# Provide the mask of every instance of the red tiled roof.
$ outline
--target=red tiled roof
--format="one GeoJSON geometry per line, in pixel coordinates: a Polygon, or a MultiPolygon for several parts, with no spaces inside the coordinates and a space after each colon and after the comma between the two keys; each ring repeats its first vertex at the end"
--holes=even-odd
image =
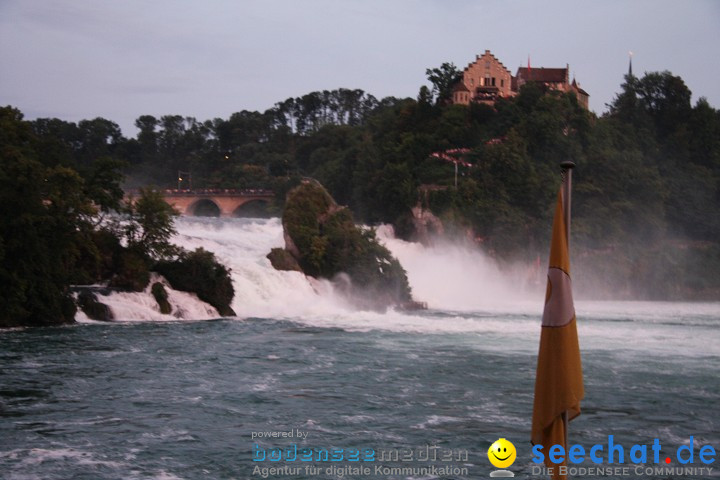
{"type": "Polygon", "coordinates": [[[527,67],[520,67],[517,72],[517,78],[527,81],[539,82],[558,83],[562,83],[566,81],[568,72],[568,68],[545,68],[541,67],[528,69],[527,67]]]}
{"type": "Polygon", "coordinates": [[[468,92],[470,91],[462,81],[458,81],[453,88],[453,91],[463,91],[468,92]]]}
{"type": "Polygon", "coordinates": [[[588,96],[590,95],[583,89],[582,89],[576,81],[574,78],[571,86],[578,91],[578,93],[588,96]]]}

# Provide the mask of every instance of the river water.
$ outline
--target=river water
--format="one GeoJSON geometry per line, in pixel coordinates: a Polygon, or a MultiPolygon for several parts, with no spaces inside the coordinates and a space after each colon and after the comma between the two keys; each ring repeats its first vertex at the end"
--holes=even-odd
{"type": "MultiPolygon", "coordinates": [[[[450,245],[427,248],[393,239],[386,230],[379,234],[406,267],[416,297],[429,303],[427,312],[359,312],[346,305],[327,282],[312,282],[297,273],[273,271],[264,255],[274,246],[282,246],[282,229],[278,220],[182,218],[177,242],[188,248],[203,246],[232,266],[236,291],[234,319],[141,321],[106,323],[85,322],[66,327],[0,331],[0,479],[219,479],[270,478],[488,478],[492,469],[486,454],[489,445],[502,436],[515,444],[518,460],[509,468],[522,479],[534,473],[529,435],[543,292],[522,287],[518,276],[505,274],[483,255],[450,245]],[[302,462],[299,453],[306,448],[344,453],[341,461],[302,462]],[[400,458],[380,462],[380,452],[401,452],[400,458]],[[430,467],[451,469],[445,475],[417,469],[430,467]],[[274,448],[284,449],[279,462],[269,461],[274,448]],[[362,453],[358,462],[349,458],[354,449],[362,453]],[[374,462],[362,456],[375,451],[374,462]]],[[[633,444],[651,445],[656,437],[662,445],[661,459],[672,456],[671,467],[680,467],[674,455],[679,446],[692,446],[696,467],[703,445],[720,450],[720,303],[576,302],[586,392],[582,415],[571,423],[570,443],[607,445],[609,435],[629,450],[633,444]]],[[[715,461],[713,471],[691,476],[642,472],[641,478],[717,478],[720,462],[715,461]]],[[[628,478],[602,474],[575,478],[628,478]]],[[[582,466],[598,466],[586,460],[582,466]]]]}

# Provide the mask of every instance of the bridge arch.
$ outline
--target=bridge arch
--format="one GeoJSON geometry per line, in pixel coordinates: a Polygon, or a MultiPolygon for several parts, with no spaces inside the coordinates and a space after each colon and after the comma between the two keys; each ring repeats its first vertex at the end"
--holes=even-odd
{"type": "Polygon", "coordinates": [[[234,217],[261,218],[269,218],[271,215],[270,208],[270,199],[263,198],[259,198],[246,201],[240,204],[233,210],[232,215],[234,217]]]}
{"type": "Polygon", "coordinates": [[[270,203],[274,197],[273,191],[258,189],[241,190],[229,189],[179,190],[167,189],[162,192],[164,200],[175,208],[181,215],[200,216],[219,216],[223,217],[238,216],[265,216],[260,202],[270,203]],[[247,210],[239,208],[245,203],[253,203],[247,210]]]}
{"type": "Polygon", "coordinates": [[[201,198],[192,203],[188,206],[186,211],[188,215],[194,216],[217,217],[221,216],[221,209],[219,205],[212,199],[206,198],[201,198]]]}

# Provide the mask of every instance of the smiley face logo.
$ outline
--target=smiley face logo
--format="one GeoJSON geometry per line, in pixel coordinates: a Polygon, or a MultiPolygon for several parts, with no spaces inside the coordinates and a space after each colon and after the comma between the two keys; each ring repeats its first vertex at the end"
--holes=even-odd
{"type": "Polygon", "coordinates": [[[498,468],[506,468],[512,465],[516,458],[516,449],[512,443],[504,438],[500,438],[491,445],[488,451],[488,458],[492,465],[498,468]]]}

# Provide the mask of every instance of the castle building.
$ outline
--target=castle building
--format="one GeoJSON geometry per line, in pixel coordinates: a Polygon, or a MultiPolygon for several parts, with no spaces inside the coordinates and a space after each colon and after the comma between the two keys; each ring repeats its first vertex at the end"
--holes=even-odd
{"type": "Polygon", "coordinates": [[[468,105],[472,102],[492,104],[499,98],[516,96],[523,84],[536,83],[545,89],[575,94],[579,104],[589,110],[589,94],[579,86],[575,79],[569,82],[569,64],[564,68],[531,68],[531,66],[518,68],[516,75],[512,76],[509,70],[487,49],[482,56],[478,55],[473,63],[468,64],[463,72],[462,79],[454,86],[451,103],[468,105]]]}
{"type": "Polygon", "coordinates": [[[589,108],[589,94],[579,86],[575,79],[569,83],[569,64],[564,68],[546,68],[542,67],[538,68],[524,67],[519,67],[515,77],[516,93],[525,84],[531,82],[538,84],[546,89],[560,91],[566,93],[571,92],[575,94],[580,105],[587,109],[589,108]]]}
{"type": "Polygon", "coordinates": [[[463,73],[462,80],[456,84],[452,94],[453,103],[467,105],[471,102],[494,103],[497,98],[513,96],[512,85],[512,76],[510,71],[487,49],[484,54],[476,56],[475,62],[468,64],[463,73]]]}

